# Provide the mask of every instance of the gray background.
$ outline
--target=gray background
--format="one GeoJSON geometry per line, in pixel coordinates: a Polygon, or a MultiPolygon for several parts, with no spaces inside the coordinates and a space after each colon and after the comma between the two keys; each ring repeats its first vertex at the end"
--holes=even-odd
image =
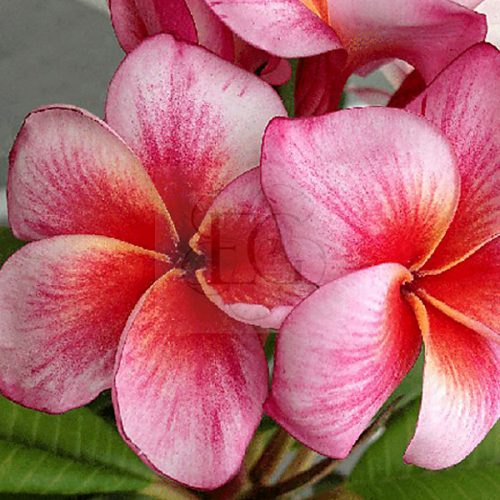
{"type": "Polygon", "coordinates": [[[6,221],[5,191],[8,153],[24,116],[34,108],[47,104],[64,103],[76,105],[88,109],[101,117],[107,85],[123,54],[114,36],[106,6],[106,0],[0,0],[0,224],[6,221]]]}

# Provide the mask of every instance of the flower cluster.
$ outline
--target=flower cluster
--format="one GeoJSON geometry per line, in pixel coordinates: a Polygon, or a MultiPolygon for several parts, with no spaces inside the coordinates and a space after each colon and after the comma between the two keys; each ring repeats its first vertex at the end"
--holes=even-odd
{"type": "Polygon", "coordinates": [[[264,411],[303,444],[328,457],[345,458],[367,426],[425,349],[423,393],[418,425],[404,460],[429,469],[447,468],[467,457],[500,417],[500,171],[500,54],[486,41],[486,17],[472,10],[479,1],[419,0],[109,0],[113,26],[126,55],[110,83],[103,120],[75,106],[53,105],[33,111],[21,126],[10,155],[8,186],[9,222],[16,237],[30,242],[12,256],[0,269],[0,392],[11,400],[40,411],[60,413],[91,402],[102,390],[111,388],[118,429],[131,448],[156,472],[194,488],[215,489],[235,476],[264,411]],[[397,57],[414,68],[397,91],[391,106],[336,110],[348,78],[355,72],[366,73],[397,57]],[[295,118],[289,118],[273,86],[285,83],[293,75],[288,58],[299,58],[295,81],[295,118]],[[263,345],[269,328],[278,329],[271,388],[263,345]]]}

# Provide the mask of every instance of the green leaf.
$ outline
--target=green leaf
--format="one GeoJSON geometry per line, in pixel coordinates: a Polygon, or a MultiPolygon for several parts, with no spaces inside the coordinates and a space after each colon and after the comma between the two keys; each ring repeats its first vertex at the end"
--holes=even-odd
{"type": "Polygon", "coordinates": [[[106,390],[101,393],[98,397],[86,406],[87,408],[100,417],[108,421],[114,426],[115,422],[115,418],[112,400],[111,394],[111,390],[106,390]]]}
{"type": "Polygon", "coordinates": [[[26,243],[18,240],[14,237],[10,228],[4,227],[0,227],[0,265],[2,265],[11,255],[26,243]]]}
{"type": "Polygon", "coordinates": [[[420,402],[415,401],[405,409],[395,414],[389,422],[385,434],[369,448],[356,467],[347,482],[348,489],[359,494],[366,500],[422,500],[422,498],[437,500],[462,499],[487,500],[499,499],[500,483],[500,424],[496,425],[486,438],[467,459],[455,466],[441,471],[430,471],[410,465],[405,465],[402,459],[405,450],[414,432],[420,402]]]}
{"type": "Polygon", "coordinates": [[[291,117],[295,116],[295,86],[297,66],[297,59],[292,59],[289,61],[292,69],[292,74],[290,80],[283,85],[277,88],[279,94],[288,113],[288,116],[291,117]]]}
{"type": "Polygon", "coordinates": [[[149,485],[154,478],[152,473],[127,446],[113,427],[86,408],[77,409],[61,415],[49,415],[24,408],[8,401],[4,398],[0,398],[0,493],[38,493],[55,495],[62,494],[80,494],[131,491],[141,489],[149,485]]]}

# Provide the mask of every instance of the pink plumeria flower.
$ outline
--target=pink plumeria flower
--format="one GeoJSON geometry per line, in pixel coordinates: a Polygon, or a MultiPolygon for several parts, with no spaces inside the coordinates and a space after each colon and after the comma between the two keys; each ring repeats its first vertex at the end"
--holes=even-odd
{"type": "Polygon", "coordinates": [[[321,287],[296,307],[283,324],[278,337],[272,391],[264,409],[299,440],[324,455],[344,459],[365,427],[411,368],[425,343],[425,363],[422,401],[417,429],[404,457],[406,461],[433,470],[454,465],[470,453],[496,422],[500,413],[500,305],[498,284],[500,280],[500,135],[500,55],[494,47],[482,43],[470,49],[441,74],[408,109],[372,108],[346,110],[315,118],[291,120],[273,119],[264,138],[262,165],[263,187],[277,218],[287,255],[302,274],[321,287]]]}
{"type": "Polygon", "coordinates": [[[28,407],[56,414],[87,403],[111,385],[119,428],[124,438],[143,460],[160,473],[196,488],[216,488],[237,472],[248,443],[261,417],[268,384],[267,363],[255,324],[276,328],[298,299],[311,290],[286,260],[272,214],[260,189],[259,171],[252,167],[259,163],[261,137],[270,118],[286,114],[276,92],[263,81],[197,46],[177,42],[168,34],[151,38],[126,57],[111,82],[106,105],[106,123],[80,109],[60,105],[39,109],[28,116],[11,152],[8,191],[9,218],[14,233],[21,239],[34,240],[11,257],[0,270],[0,390],[5,396],[28,407]],[[248,240],[252,244],[251,256],[259,271],[252,269],[243,251],[248,240]]]}
{"type": "Polygon", "coordinates": [[[297,78],[296,113],[302,115],[320,114],[336,108],[345,82],[352,72],[361,68],[367,70],[382,60],[397,58],[407,61],[419,70],[426,82],[430,82],[445,66],[470,46],[483,40],[486,32],[486,26],[484,17],[450,0],[226,0],[206,0],[213,10],[232,30],[249,43],[278,56],[287,57],[307,57],[300,64],[297,78]]]}
{"type": "Polygon", "coordinates": [[[291,75],[291,69],[288,60],[274,56],[247,43],[233,33],[208,7],[205,0],[109,0],[109,7],[114,28],[120,44],[125,51],[129,52],[139,45],[147,37],[161,33],[171,34],[180,40],[201,45],[221,57],[251,72],[259,70],[261,78],[273,85],[280,85],[288,81],[291,75]]]}

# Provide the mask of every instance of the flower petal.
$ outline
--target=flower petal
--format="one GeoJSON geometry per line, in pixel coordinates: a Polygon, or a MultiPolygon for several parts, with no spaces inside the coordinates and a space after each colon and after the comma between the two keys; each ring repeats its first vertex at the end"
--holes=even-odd
{"type": "Polygon", "coordinates": [[[197,274],[200,283],[208,297],[230,316],[240,321],[267,328],[277,328],[294,305],[315,289],[313,285],[304,280],[292,267],[284,252],[277,226],[268,203],[261,190],[259,169],[255,169],[240,176],[225,188],[211,206],[192,243],[197,252],[207,256],[207,266],[197,274]]]}
{"type": "Polygon", "coordinates": [[[425,347],[425,360],[423,394],[419,418],[415,434],[405,454],[405,461],[429,469],[439,469],[451,466],[461,461],[478,445],[500,416],[500,374],[498,369],[500,358],[500,346],[459,324],[431,306],[424,308],[420,302],[422,312],[419,316],[425,347]]]}
{"type": "Polygon", "coordinates": [[[272,85],[281,85],[285,83],[290,79],[292,72],[290,64],[287,59],[277,57],[256,48],[245,42],[237,37],[235,37],[235,63],[239,66],[253,73],[258,73],[261,79],[272,85]]]}
{"type": "Polygon", "coordinates": [[[314,13],[301,0],[207,0],[207,3],[220,18],[240,37],[254,46],[278,56],[288,58],[309,56],[341,48],[340,42],[336,34],[319,16],[314,13]]]}
{"type": "Polygon", "coordinates": [[[423,120],[401,110],[380,108],[346,110],[313,119],[291,120],[276,119],[270,124],[265,135],[262,159],[262,178],[264,191],[277,218],[285,250],[292,263],[301,274],[314,283],[323,284],[354,270],[384,262],[397,262],[408,267],[417,268],[425,261],[443,236],[453,216],[459,193],[459,180],[451,147],[442,135],[423,120]]]}
{"type": "Polygon", "coordinates": [[[180,270],[175,270],[162,277],[145,295],[131,316],[125,331],[116,365],[113,397],[122,435],[143,460],[159,472],[192,487],[210,489],[220,486],[237,473],[247,446],[261,417],[262,407],[267,391],[267,366],[262,346],[254,328],[234,321],[207,300],[203,293],[187,281],[180,270]]]}
{"type": "Polygon", "coordinates": [[[308,116],[321,115],[333,110],[337,109],[345,85],[349,76],[345,68],[346,56],[346,52],[342,50],[338,50],[302,59],[298,63],[296,80],[295,103],[295,112],[296,116],[308,116]]]}
{"type": "Polygon", "coordinates": [[[159,35],[146,41],[125,59],[111,82],[106,108],[107,120],[121,135],[138,155],[153,179],[171,214],[181,238],[188,239],[195,233],[208,207],[219,191],[234,178],[259,164],[260,146],[264,128],[272,117],[286,114],[282,103],[273,89],[258,78],[211,54],[202,48],[178,42],[168,35],[159,35]]]}
{"type": "Polygon", "coordinates": [[[6,396],[23,405],[48,412],[63,412],[89,402],[103,390],[110,387],[115,356],[120,336],[130,313],[146,289],[169,267],[163,256],[113,239],[97,236],[61,236],[28,244],[11,257],[0,270],[0,391],[6,396]]]}
{"type": "Polygon", "coordinates": [[[290,63],[287,59],[282,58],[270,57],[266,54],[266,63],[259,76],[265,81],[271,85],[278,86],[282,85],[289,81],[292,76],[292,69],[290,63]]]}
{"type": "Polygon", "coordinates": [[[422,115],[440,128],[453,145],[458,158],[458,166],[461,177],[461,196],[455,217],[443,241],[424,268],[433,270],[447,267],[462,259],[494,236],[500,233],[500,106],[500,87],[498,83],[500,76],[500,52],[495,48],[487,44],[480,44],[466,52],[451,65],[416,99],[406,109],[422,115]]]}
{"type": "Polygon", "coordinates": [[[483,0],[453,0],[457,3],[466,7],[470,9],[475,9],[478,5],[482,3],[483,0]]]}
{"type": "MultiPolygon", "coordinates": [[[[386,106],[391,98],[391,94],[387,90],[375,87],[359,86],[351,86],[347,89],[347,93],[353,95],[356,99],[355,104],[349,107],[370,106],[386,106]],[[358,102],[361,101],[361,104],[358,102]]],[[[346,107],[344,104],[344,108],[346,107]]]]}
{"type": "Polygon", "coordinates": [[[336,0],[329,2],[331,24],[339,36],[350,55],[349,66],[356,67],[378,59],[397,58],[402,59],[414,66],[424,77],[427,82],[434,78],[443,68],[470,46],[485,39],[486,30],[486,18],[449,0],[379,0],[375,2],[368,0],[336,0]]]}
{"type": "Polygon", "coordinates": [[[185,0],[109,0],[109,5],[113,27],[120,44],[125,52],[129,52],[135,48],[147,37],[161,33],[169,33],[182,40],[196,43],[198,39],[195,24],[185,0]]]}
{"type": "Polygon", "coordinates": [[[424,91],[426,87],[425,82],[420,74],[417,70],[412,70],[407,76],[393,95],[387,106],[402,108],[406,107],[414,98],[424,91]]]}
{"type": "MultiPolygon", "coordinates": [[[[229,28],[217,17],[207,5],[205,0],[185,0],[193,18],[195,24],[198,37],[198,43],[212,52],[225,59],[232,62],[234,60],[235,52],[233,34],[229,28]]],[[[164,31],[174,35],[172,31],[164,31]]]]}
{"type": "Polygon", "coordinates": [[[65,234],[96,234],[115,238],[150,249],[168,252],[175,247],[177,239],[170,217],[150,178],[138,160],[117,135],[103,122],[96,117],[78,108],[62,106],[52,106],[32,112],[26,119],[17,137],[11,153],[8,186],[9,221],[16,236],[21,239],[30,240],[65,234]]]}
{"type": "Polygon", "coordinates": [[[336,458],[345,458],[362,432],[387,398],[405,376],[417,358],[421,344],[417,323],[411,308],[402,297],[400,290],[402,283],[411,279],[410,273],[399,264],[383,264],[347,275],[320,288],[293,310],[284,323],[278,335],[271,396],[265,406],[265,411],[301,442],[322,454],[336,458]]]}
{"type": "Polygon", "coordinates": [[[457,321],[480,333],[493,337],[500,341],[500,293],[498,284],[500,283],[500,237],[488,243],[461,263],[438,275],[429,275],[418,279],[418,294],[429,300],[438,308],[452,317],[457,321]]]}

